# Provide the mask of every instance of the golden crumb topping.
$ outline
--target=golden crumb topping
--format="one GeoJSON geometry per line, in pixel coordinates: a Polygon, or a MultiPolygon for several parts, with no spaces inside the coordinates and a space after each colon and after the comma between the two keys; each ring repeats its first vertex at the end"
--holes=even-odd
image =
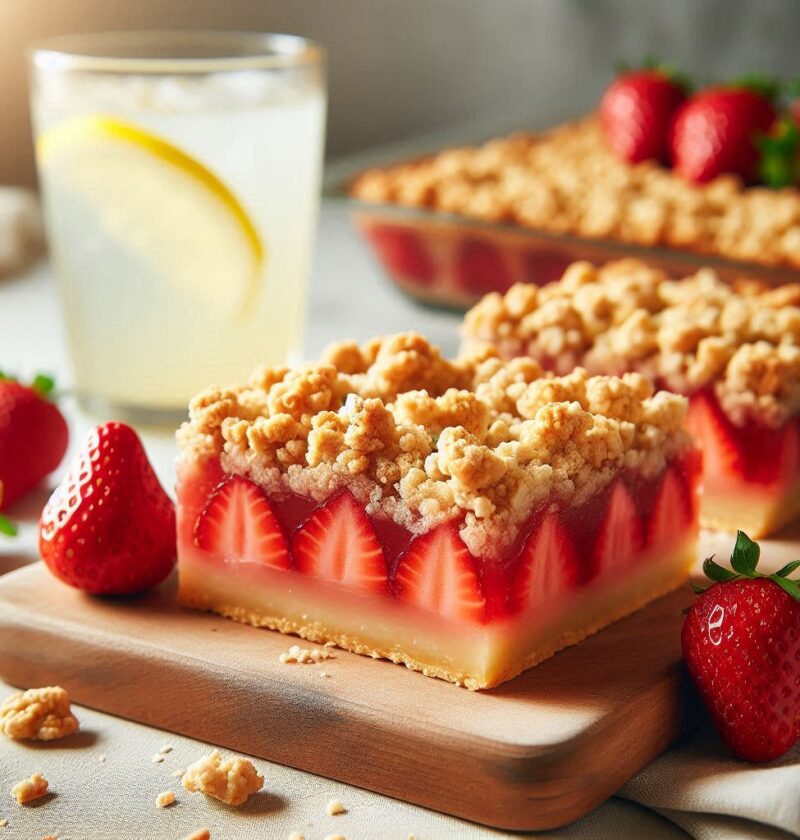
{"type": "Polygon", "coordinates": [[[231,805],[242,805],[250,795],[258,791],[263,787],[264,779],[248,759],[237,756],[223,760],[219,751],[215,750],[188,767],[182,777],[183,787],[190,792],[200,792],[231,805]]]}
{"type": "Polygon", "coordinates": [[[491,344],[502,356],[529,355],[558,372],[580,364],[593,372],[618,373],[637,370],[663,387],[688,395],[711,386],[730,419],[739,426],[751,422],[776,428],[800,411],[800,283],[769,290],[751,283],[733,287],[720,281],[708,268],[679,280],[668,280],[663,273],[634,260],[621,260],[597,269],[584,261],[571,264],[560,281],[541,287],[517,284],[505,295],[489,294],[466,315],[463,326],[466,348],[491,344]]]}
{"type": "Polygon", "coordinates": [[[278,659],[280,664],[315,664],[336,657],[331,650],[324,648],[303,648],[298,645],[292,645],[288,651],[281,653],[278,659]]]}
{"type": "Polygon", "coordinates": [[[156,798],[156,806],[161,809],[168,807],[176,802],[176,796],[174,792],[168,790],[160,793],[156,798]]]}
{"type": "Polygon", "coordinates": [[[18,804],[25,804],[42,797],[48,792],[48,782],[39,773],[35,773],[31,777],[20,782],[12,788],[11,793],[16,800],[18,804]]]}
{"type": "Polygon", "coordinates": [[[0,730],[7,736],[14,739],[53,740],[67,736],[75,732],[80,727],[77,718],[72,714],[68,692],[58,686],[29,689],[9,696],[0,707],[0,730]]]}
{"type": "Polygon", "coordinates": [[[389,518],[419,534],[453,517],[463,518],[462,537],[476,556],[502,550],[515,536],[515,530],[541,503],[580,504],[612,480],[623,469],[652,476],[663,470],[666,461],[692,445],[683,427],[687,402],[681,396],[655,391],[647,377],[634,373],[620,377],[594,376],[581,369],[559,378],[528,357],[503,361],[495,350],[484,350],[454,362],[444,359],[437,348],[415,333],[376,339],[360,348],[350,343],[332,347],[321,362],[295,370],[262,371],[240,388],[210,389],[191,401],[189,421],[178,432],[185,461],[220,455],[225,470],[248,477],[276,496],[293,492],[321,501],[345,486],[375,515],[389,518]]]}
{"type": "Polygon", "coordinates": [[[420,160],[366,171],[352,184],[351,193],[360,200],[424,207],[493,222],[510,222],[536,229],[630,242],[646,246],[665,245],[762,264],[800,267],[800,192],[795,188],[775,190],[764,187],[747,187],[734,175],[722,175],[705,184],[691,184],[650,160],[634,165],[621,161],[607,149],[598,119],[592,116],[540,134],[518,134],[490,141],[481,147],[450,149],[420,160]]]}

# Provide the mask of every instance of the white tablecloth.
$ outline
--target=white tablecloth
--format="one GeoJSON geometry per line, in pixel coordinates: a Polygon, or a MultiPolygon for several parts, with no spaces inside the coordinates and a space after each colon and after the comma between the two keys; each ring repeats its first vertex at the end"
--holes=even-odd
{"type": "MultiPolygon", "coordinates": [[[[184,792],[170,774],[208,751],[205,745],[85,709],[77,709],[83,731],[67,741],[36,745],[0,740],[0,818],[10,822],[0,833],[0,840],[33,840],[53,834],[62,840],[175,840],[200,827],[210,827],[214,840],[287,838],[292,831],[299,831],[309,840],[320,840],[335,831],[351,840],[366,838],[437,840],[479,837],[510,836],[394,800],[260,760],[255,762],[267,780],[266,789],[238,811],[184,792]],[[8,793],[14,783],[40,770],[50,781],[53,794],[32,807],[18,807],[8,793]],[[155,809],[155,795],[168,788],[177,791],[178,804],[165,810],[155,809]],[[339,817],[327,817],[324,806],[330,798],[341,798],[349,812],[339,817]],[[152,764],[152,755],[166,742],[175,745],[162,764],[152,764]]],[[[674,838],[783,840],[800,835],[800,748],[766,767],[753,767],[734,760],[708,729],[654,761],[611,800],[569,828],[536,836],[587,840],[670,840],[674,838]]],[[[457,316],[418,308],[398,295],[384,280],[354,234],[344,209],[329,203],[323,209],[310,303],[307,355],[312,358],[329,341],[344,337],[363,339],[379,333],[415,328],[440,343],[448,353],[455,352],[457,316]]],[[[26,375],[42,369],[56,372],[62,385],[70,381],[54,290],[46,264],[23,276],[0,282],[0,368],[26,375]]],[[[21,533],[15,541],[0,539],[0,574],[35,560],[36,517],[45,497],[44,491],[21,504],[14,514],[21,522],[21,533]]],[[[144,434],[148,450],[166,487],[173,486],[174,445],[170,434],[144,434]]],[[[78,414],[67,400],[75,444],[92,421],[78,414]]],[[[0,695],[12,690],[0,682],[0,695]]]]}

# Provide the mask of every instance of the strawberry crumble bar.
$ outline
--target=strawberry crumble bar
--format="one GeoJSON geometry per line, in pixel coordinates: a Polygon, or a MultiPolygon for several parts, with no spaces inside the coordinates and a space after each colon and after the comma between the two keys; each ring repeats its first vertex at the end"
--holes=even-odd
{"type": "Polygon", "coordinates": [[[191,401],[190,420],[181,428],[178,493],[179,598],[186,605],[395,662],[474,689],[497,685],[680,584],[694,559],[697,526],[696,499],[699,457],[685,427],[686,399],[655,389],[644,375],[592,376],[582,369],[556,377],[530,357],[504,361],[491,349],[452,362],[419,335],[409,333],[374,340],[361,347],[348,341],[331,347],[320,362],[296,369],[265,367],[240,387],[209,389],[191,401]]]}
{"type": "Polygon", "coordinates": [[[573,263],[560,281],[540,288],[519,284],[504,295],[490,294],[467,314],[462,328],[466,349],[489,345],[506,358],[531,355],[547,368],[561,374],[580,364],[593,373],[616,374],[634,370],[663,388],[689,396],[688,426],[703,444],[705,468],[701,523],[722,530],[742,529],[756,538],[770,533],[800,515],[800,283],[769,290],[748,282],[732,288],[706,269],[680,280],[668,280],[662,273],[631,259],[596,268],[586,263],[573,263]]]}

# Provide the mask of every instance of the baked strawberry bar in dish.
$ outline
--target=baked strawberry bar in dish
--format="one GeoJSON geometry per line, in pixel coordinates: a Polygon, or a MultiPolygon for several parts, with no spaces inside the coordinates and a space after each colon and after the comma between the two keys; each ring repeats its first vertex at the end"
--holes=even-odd
{"type": "Polygon", "coordinates": [[[557,377],[528,357],[502,361],[493,350],[451,362],[419,335],[408,333],[357,344],[335,344],[318,363],[299,368],[264,368],[238,388],[210,389],[192,400],[189,421],[179,430],[178,509],[179,600],[185,605],[394,662],[474,689],[497,685],[681,584],[696,555],[699,456],[685,427],[686,399],[659,391],[643,375],[591,376],[582,369],[557,377]]]}
{"type": "Polygon", "coordinates": [[[701,441],[704,459],[704,490],[700,516],[702,525],[723,530],[742,529],[755,538],[765,536],[800,516],[800,283],[768,289],[746,280],[733,286],[723,283],[708,269],[675,281],[635,260],[623,260],[598,268],[581,261],[570,266],[561,280],[540,288],[518,284],[504,295],[489,294],[466,315],[462,330],[466,349],[489,345],[506,358],[529,354],[547,369],[561,374],[580,364],[593,373],[618,375],[626,371],[640,372],[661,388],[689,396],[688,427],[701,441]]]}

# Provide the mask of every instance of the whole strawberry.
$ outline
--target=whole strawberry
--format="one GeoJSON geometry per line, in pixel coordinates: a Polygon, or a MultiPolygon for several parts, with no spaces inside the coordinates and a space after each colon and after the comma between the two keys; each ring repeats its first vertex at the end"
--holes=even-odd
{"type": "Polygon", "coordinates": [[[37,485],[59,465],[65,453],[68,441],[68,429],[65,419],[55,404],[47,398],[53,386],[52,380],[44,376],[38,376],[30,387],[0,374],[0,483],[4,487],[0,500],[0,510],[5,509],[37,485]]]}
{"type": "Polygon", "coordinates": [[[42,558],[54,575],[66,583],[93,594],[133,594],[153,586],[165,579],[173,567],[176,554],[175,512],[173,504],[159,483],[138,437],[130,427],[117,421],[99,426],[89,433],[68,472],[47,503],[41,517],[39,544],[42,558]]]}
{"type": "Polygon", "coordinates": [[[602,128],[608,145],[619,158],[631,164],[650,159],[667,164],[669,156],[669,130],[674,114],[686,98],[685,83],[665,69],[647,68],[622,73],[606,90],[601,101],[599,111],[602,128]]]}
{"type": "Polygon", "coordinates": [[[800,566],[800,561],[792,562],[773,575],[765,576],[758,572],[759,546],[739,531],[731,559],[732,571],[718,565],[710,558],[704,562],[704,571],[716,583],[702,593],[689,611],[682,631],[682,650],[690,675],[723,739],[737,756],[752,761],[768,761],[783,755],[800,739],[800,585],[786,577],[800,566]]]}
{"type": "Polygon", "coordinates": [[[755,181],[759,172],[760,154],[758,146],[758,139],[769,132],[777,116],[772,100],[772,89],[766,84],[750,86],[748,82],[726,86],[711,87],[699,92],[689,99],[676,114],[671,133],[671,154],[675,171],[687,180],[699,183],[708,181],[724,173],[736,174],[747,181],[755,181]]]}

